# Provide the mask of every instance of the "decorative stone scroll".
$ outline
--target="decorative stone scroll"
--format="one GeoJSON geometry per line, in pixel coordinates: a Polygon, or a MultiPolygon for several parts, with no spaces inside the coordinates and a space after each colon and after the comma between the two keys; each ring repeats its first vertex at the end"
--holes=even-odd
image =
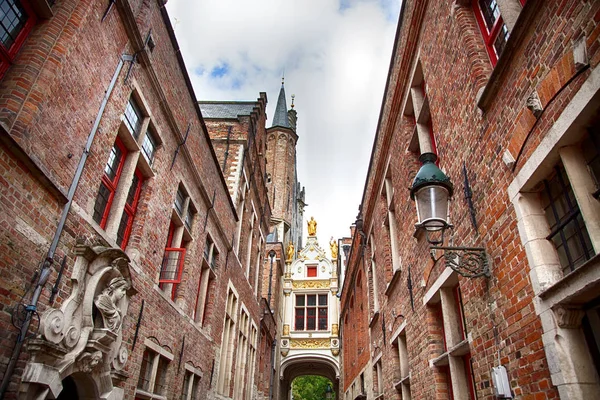
{"type": "Polygon", "coordinates": [[[122,398],[123,390],[116,387],[116,380],[127,377],[121,371],[128,360],[128,351],[122,340],[122,324],[128,310],[129,299],[137,292],[132,288],[128,257],[121,249],[78,245],[75,251],[76,258],[71,277],[72,292],[59,309],[49,308],[41,316],[39,334],[27,344],[31,357],[25,368],[21,392],[27,398],[56,398],[62,390],[62,380],[76,372],[82,372],[90,376],[96,385],[96,392],[105,395],[109,398],[122,398]]]}

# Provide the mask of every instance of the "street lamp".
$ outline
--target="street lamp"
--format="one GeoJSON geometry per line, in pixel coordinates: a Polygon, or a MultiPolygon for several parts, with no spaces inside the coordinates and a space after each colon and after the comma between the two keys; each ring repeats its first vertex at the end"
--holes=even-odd
{"type": "Polygon", "coordinates": [[[461,247],[437,246],[443,244],[444,232],[449,228],[454,228],[449,221],[449,203],[455,189],[449,177],[436,166],[437,156],[433,153],[423,153],[419,159],[422,165],[415,177],[410,192],[411,199],[415,201],[416,205],[418,221],[416,227],[425,229],[427,241],[431,244],[430,248],[432,258],[436,263],[441,257],[435,259],[434,250],[443,250],[446,264],[460,275],[471,278],[482,276],[490,277],[486,253],[484,248],[474,247],[461,247]]]}
{"type": "Polygon", "coordinates": [[[328,383],[327,386],[325,393],[326,393],[326,399],[331,399],[332,397],[332,389],[331,384],[328,383]]]}

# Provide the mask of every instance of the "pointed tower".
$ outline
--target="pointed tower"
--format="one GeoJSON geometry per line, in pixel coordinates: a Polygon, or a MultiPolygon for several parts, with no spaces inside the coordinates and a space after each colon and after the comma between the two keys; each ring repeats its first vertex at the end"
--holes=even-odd
{"type": "Polygon", "coordinates": [[[276,241],[286,244],[290,241],[297,247],[299,245],[298,240],[302,232],[296,232],[298,213],[297,195],[296,190],[297,186],[296,163],[296,145],[298,138],[296,131],[296,111],[292,109],[288,111],[283,80],[279,94],[273,120],[272,126],[267,129],[267,149],[266,153],[267,163],[267,180],[269,187],[269,200],[272,211],[272,224],[276,237],[276,241]]]}

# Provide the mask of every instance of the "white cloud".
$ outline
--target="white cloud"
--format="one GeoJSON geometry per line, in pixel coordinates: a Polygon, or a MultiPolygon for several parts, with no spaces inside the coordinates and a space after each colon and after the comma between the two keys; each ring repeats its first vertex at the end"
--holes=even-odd
{"type": "Polygon", "coordinates": [[[299,118],[297,156],[299,180],[307,188],[307,217],[313,215],[319,223],[318,235],[322,247],[326,248],[330,236],[349,236],[349,225],[354,222],[361,199],[390,59],[399,8],[401,0],[258,0],[250,1],[228,0],[170,0],[167,6],[198,98],[204,100],[254,100],[260,91],[266,91],[269,99],[268,116],[273,114],[280,85],[280,78],[284,68],[288,106],[291,94],[296,94],[296,108],[299,118]]]}

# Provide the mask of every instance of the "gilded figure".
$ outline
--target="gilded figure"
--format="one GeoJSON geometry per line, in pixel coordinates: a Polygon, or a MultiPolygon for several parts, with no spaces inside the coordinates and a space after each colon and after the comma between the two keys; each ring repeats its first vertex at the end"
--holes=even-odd
{"type": "Polygon", "coordinates": [[[308,232],[309,236],[316,236],[317,224],[316,220],[313,219],[315,218],[311,216],[311,219],[307,222],[308,228],[308,232]]]}

